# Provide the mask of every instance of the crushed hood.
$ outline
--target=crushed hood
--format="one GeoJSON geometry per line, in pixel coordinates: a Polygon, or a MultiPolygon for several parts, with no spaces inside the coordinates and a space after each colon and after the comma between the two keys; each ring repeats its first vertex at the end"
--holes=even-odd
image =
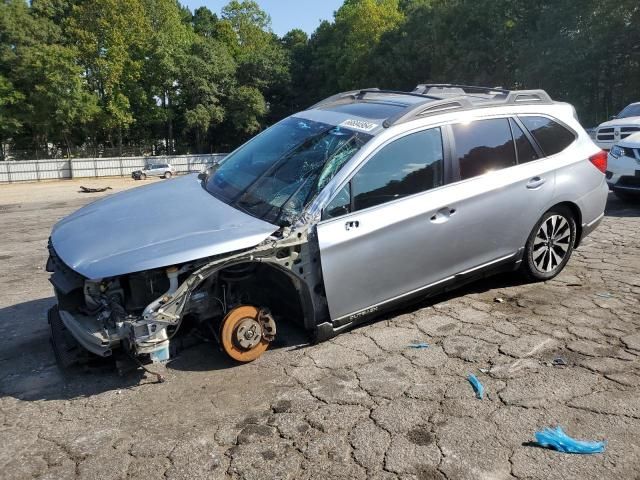
{"type": "Polygon", "coordinates": [[[55,251],[65,264],[84,276],[93,280],[182,263],[252,247],[269,237],[278,227],[251,216],[224,203],[205,191],[195,174],[171,180],[167,180],[115,194],[87,205],[54,225],[51,240],[55,251]]]}

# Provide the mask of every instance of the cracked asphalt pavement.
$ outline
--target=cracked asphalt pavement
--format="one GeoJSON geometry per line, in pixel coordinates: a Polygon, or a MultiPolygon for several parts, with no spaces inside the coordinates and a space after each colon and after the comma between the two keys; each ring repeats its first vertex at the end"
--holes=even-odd
{"type": "MultiPolygon", "coordinates": [[[[406,308],[317,345],[305,345],[302,338],[282,338],[262,358],[249,365],[234,365],[214,345],[204,342],[187,348],[165,366],[151,366],[167,378],[159,385],[153,376],[137,371],[120,376],[109,366],[63,373],[57,367],[49,344],[46,311],[54,302],[45,265],[47,237],[54,222],[101,194],[77,194],[77,181],[52,184],[0,186],[0,443],[0,478],[276,479],[574,479],[639,479],[640,467],[640,205],[624,204],[611,196],[603,224],[581,245],[557,280],[525,285],[515,275],[502,275],[406,308]],[[608,441],[605,454],[569,455],[534,446],[534,431],[559,424],[574,438],[608,441]],[[485,399],[477,400],[466,377],[473,372],[486,387],[485,399]],[[428,349],[408,348],[414,342],[427,342],[428,349]],[[556,358],[563,358],[565,366],[553,366],[556,358]]],[[[136,185],[132,181],[111,179],[82,182],[91,186],[112,185],[115,191],[136,185]]]]}

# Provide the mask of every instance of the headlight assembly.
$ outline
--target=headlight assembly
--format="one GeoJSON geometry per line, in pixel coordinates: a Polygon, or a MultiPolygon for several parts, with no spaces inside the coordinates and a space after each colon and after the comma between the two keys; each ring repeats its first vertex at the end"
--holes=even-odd
{"type": "Polygon", "coordinates": [[[624,150],[620,147],[616,145],[617,146],[613,146],[610,151],[610,155],[615,158],[620,158],[618,157],[624,156],[624,150]]]}

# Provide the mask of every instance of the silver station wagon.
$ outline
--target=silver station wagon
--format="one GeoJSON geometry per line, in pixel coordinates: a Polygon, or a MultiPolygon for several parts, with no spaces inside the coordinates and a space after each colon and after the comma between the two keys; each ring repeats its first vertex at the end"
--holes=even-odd
{"type": "Polygon", "coordinates": [[[297,324],[319,342],[410,299],[432,295],[495,272],[519,269],[532,281],[552,279],[564,268],[573,250],[602,220],[608,191],[604,175],[607,158],[580,125],[571,105],[554,101],[542,90],[519,91],[451,85],[420,85],[411,93],[370,89],[337,94],[270,127],[203,174],[187,176],[126,191],[86,206],[55,225],[50,239],[48,268],[59,304],[49,312],[54,346],[61,362],[74,363],[85,349],[104,358],[122,349],[145,360],[167,361],[172,339],[184,322],[211,333],[230,357],[241,362],[253,361],[267,349],[285,323],[297,324]]]}

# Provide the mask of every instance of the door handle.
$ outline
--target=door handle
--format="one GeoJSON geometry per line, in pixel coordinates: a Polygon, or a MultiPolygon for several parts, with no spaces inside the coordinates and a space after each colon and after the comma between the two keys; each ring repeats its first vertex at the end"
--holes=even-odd
{"type": "Polygon", "coordinates": [[[358,228],[360,224],[359,221],[355,220],[356,221],[347,221],[345,224],[345,228],[347,231],[356,228],[358,228]]]}
{"type": "Polygon", "coordinates": [[[528,189],[535,189],[540,187],[541,186],[545,183],[545,179],[541,177],[537,176],[529,180],[529,181],[526,185],[528,189]]]}
{"type": "Polygon", "coordinates": [[[457,210],[454,208],[446,207],[439,210],[433,215],[429,218],[432,223],[443,223],[447,221],[451,216],[455,214],[457,210]]]}

